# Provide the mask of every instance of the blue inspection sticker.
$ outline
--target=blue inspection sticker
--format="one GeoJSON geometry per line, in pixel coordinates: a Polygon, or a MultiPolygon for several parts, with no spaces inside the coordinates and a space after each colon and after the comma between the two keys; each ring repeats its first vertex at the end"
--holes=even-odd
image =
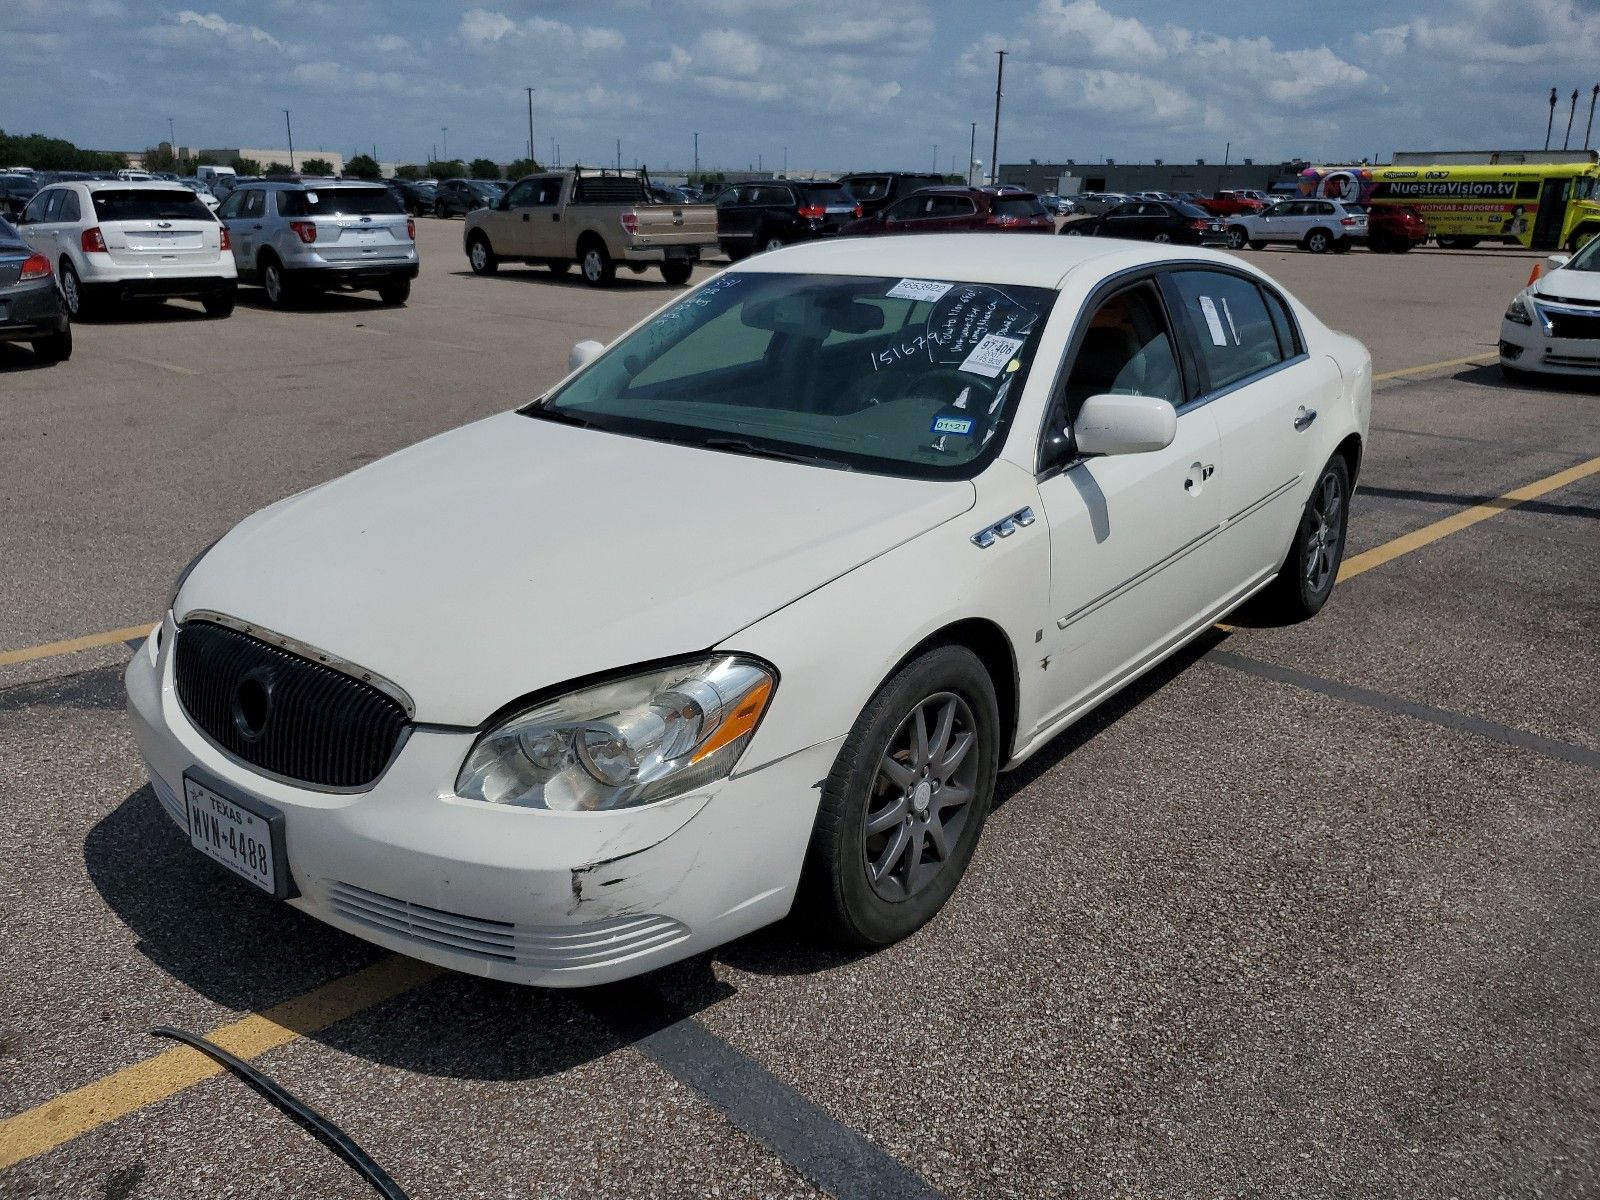
{"type": "Polygon", "coordinates": [[[963,436],[970,436],[974,422],[972,418],[936,417],[933,422],[931,429],[931,433],[963,436]]]}

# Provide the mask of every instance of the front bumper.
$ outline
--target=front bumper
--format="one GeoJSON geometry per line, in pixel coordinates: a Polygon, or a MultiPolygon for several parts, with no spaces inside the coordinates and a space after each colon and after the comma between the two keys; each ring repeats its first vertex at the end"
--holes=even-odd
{"type": "Polygon", "coordinates": [[[171,652],[174,630],[170,616],[163,626],[157,652],[148,641],[126,670],[129,718],[157,796],[173,821],[185,828],[182,775],[196,766],[243,795],[264,801],[283,812],[292,905],[341,930],[400,953],[472,974],[524,984],[579,987],[631,976],[708,949],[783,917],[791,907],[824,780],[843,738],[825,742],[699,793],[632,810],[601,813],[551,813],[464,801],[451,793],[455,776],[476,735],[471,731],[416,728],[382,778],[368,791],[353,794],[316,791],[263,776],[217,749],[189,720],[174,693],[171,652]]]}
{"type": "Polygon", "coordinates": [[[1524,372],[1600,379],[1600,339],[1557,338],[1546,336],[1538,324],[1524,325],[1502,318],[1499,342],[1499,357],[1502,365],[1524,372]]]}

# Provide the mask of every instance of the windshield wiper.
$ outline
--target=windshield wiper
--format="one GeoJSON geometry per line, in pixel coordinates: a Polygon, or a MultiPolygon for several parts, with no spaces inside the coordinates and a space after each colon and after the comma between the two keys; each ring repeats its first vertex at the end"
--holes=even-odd
{"type": "Polygon", "coordinates": [[[567,410],[553,408],[541,403],[530,406],[521,411],[524,415],[550,421],[584,428],[605,429],[605,426],[567,410]]]}
{"type": "Polygon", "coordinates": [[[755,444],[742,439],[727,437],[711,437],[697,443],[709,449],[726,452],[846,470],[851,470],[850,466],[844,462],[816,455],[803,454],[755,444]]]}

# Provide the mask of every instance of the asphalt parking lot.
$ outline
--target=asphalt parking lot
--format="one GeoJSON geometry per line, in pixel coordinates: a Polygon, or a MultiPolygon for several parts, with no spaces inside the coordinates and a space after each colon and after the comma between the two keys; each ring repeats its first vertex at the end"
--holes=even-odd
{"type": "Polygon", "coordinates": [[[459,249],[460,221],[418,221],[424,269],[404,310],[339,295],[285,314],[247,288],[232,319],[212,322],[184,302],[80,327],[70,363],[37,369],[25,349],[0,345],[0,848],[0,1197],[369,1197],[372,1189],[238,1081],[147,1031],[164,1023],[216,1038],[337,1122],[415,1197],[850,1197],[1587,1196],[1600,1184],[1600,395],[1577,388],[1508,386],[1490,364],[1500,313],[1539,255],[1488,248],[1389,256],[1246,252],[1335,326],[1368,342],[1379,378],[1343,578],[1325,613],[1301,627],[1263,628],[1241,613],[1009,776],[964,884],[941,917],[907,942],[866,957],[836,954],[784,924],[638,981],[585,993],[518,990],[398,960],[264,898],[190,850],[147,787],[122,714],[121,667],[192,554],[254,509],[433,433],[523,402],[560,375],[574,340],[610,336],[674,294],[652,271],[600,292],[533,267],[473,278],[459,249]]]}

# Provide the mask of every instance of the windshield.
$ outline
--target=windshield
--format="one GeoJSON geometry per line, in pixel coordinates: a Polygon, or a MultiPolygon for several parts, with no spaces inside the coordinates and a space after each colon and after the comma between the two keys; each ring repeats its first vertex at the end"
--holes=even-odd
{"type": "Polygon", "coordinates": [[[1591,237],[1586,243],[1569,261],[1563,269],[1576,271],[1593,272],[1600,272],[1600,237],[1591,237]]]}
{"type": "Polygon", "coordinates": [[[319,187],[313,190],[279,192],[279,213],[285,216],[346,216],[401,215],[404,209],[389,188],[375,187],[319,187]]]}
{"type": "Polygon", "coordinates": [[[1056,293],[1048,289],[944,280],[756,273],[725,275],[700,288],[624,339],[568,384],[524,411],[530,416],[569,421],[630,435],[911,477],[967,478],[999,451],[1056,293]]]}
{"type": "Polygon", "coordinates": [[[169,189],[96,190],[92,194],[96,216],[102,221],[172,220],[212,220],[210,212],[194,193],[185,188],[176,187],[169,189]]]}

